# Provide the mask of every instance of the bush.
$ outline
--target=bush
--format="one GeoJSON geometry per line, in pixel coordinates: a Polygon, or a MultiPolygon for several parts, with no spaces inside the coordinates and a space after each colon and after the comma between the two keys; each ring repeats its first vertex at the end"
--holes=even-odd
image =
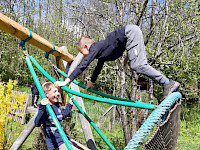
{"type": "MultiPolygon", "coordinates": [[[[24,95],[17,94],[13,92],[13,89],[16,88],[17,82],[17,81],[8,80],[10,81],[7,83],[0,82],[0,149],[5,149],[9,148],[12,139],[16,133],[17,129],[12,127],[13,123],[13,121],[10,116],[10,114],[12,110],[21,109],[24,105],[25,100],[26,96],[24,95]],[[13,100],[14,98],[15,102],[11,101],[12,98],[13,100]]],[[[16,116],[23,115],[25,114],[16,114],[16,116]]]]}

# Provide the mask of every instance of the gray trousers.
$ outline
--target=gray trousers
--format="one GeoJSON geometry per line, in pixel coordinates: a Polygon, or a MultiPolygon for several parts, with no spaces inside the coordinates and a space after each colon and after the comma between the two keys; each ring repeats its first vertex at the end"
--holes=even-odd
{"type": "Polygon", "coordinates": [[[129,60],[130,66],[136,72],[147,76],[153,80],[156,81],[161,84],[164,84],[167,78],[148,64],[146,56],[145,47],[142,32],[138,26],[134,25],[127,25],[125,28],[125,32],[127,39],[126,49],[128,53],[129,60]]]}

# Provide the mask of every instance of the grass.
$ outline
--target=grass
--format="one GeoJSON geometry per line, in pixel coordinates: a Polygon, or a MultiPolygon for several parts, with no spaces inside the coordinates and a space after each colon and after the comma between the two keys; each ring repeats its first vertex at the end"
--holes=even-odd
{"type": "MultiPolygon", "coordinates": [[[[84,100],[84,103],[86,111],[87,114],[90,118],[100,130],[103,134],[108,140],[112,145],[115,145],[115,148],[118,149],[123,149],[121,148],[125,146],[124,145],[123,132],[121,127],[121,123],[118,123],[112,127],[111,118],[111,114],[107,114],[107,115],[101,118],[100,116],[102,116],[106,109],[110,107],[112,105],[104,103],[100,103],[89,100],[84,100]]],[[[81,125],[79,120],[77,117],[76,113],[73,113],[75,114],[71,117],[74,119],[72,119],[75,123],[75,127],[74,129],[76,133],[73,133],[73,135],[71,137],[75,139],[77,141],[85,145],[85,140],[84,135],[81,129],[81,125]]],[[[109,148],[102,138],[100,136],[95,130],[95,129],[91,126],[92,131],[95,141],[96,144],[99,149],[109,149],[109,148]]]]}
{"type": "MultiPolygon", "coordinates": [[[[6,132],[10,134],[12,138],[10,139],[13,140],[8,143],[14,143],[14,142],[18,137],[23,130],[26,126],[27,124],[22,125],[21,123],[13,121],[10,125],[9,123],[9,126],[6,131],[6,132]],[[11,131],[11,127],[12,125],[12,129],[11,131]]],[[[34,139],[34,134],[32,131],[31,133],[23,144],[19,149],[20,150],[34,149],[33,148],[32,143],[34,139]]],[[[12,145],[13,144],[9,145],[12,146],[12,145]]]]}
{"type": "Polygon", "coordinates": [[[18,90],[21,92],[25,92],[29,94],[31,94],[31,87],[28,87],[18,86],[18,90]]]}
{"type": "Polygon", "coordinates": [[[196,150],[200,150],[200,123],[195,121],[191,122],[186,128],[186,123],[183,121],[181,121],[181,125],[178,139],[178,143],[177,145],[178,149],[183,150],[191,150],[189,149],[196,150]]]}

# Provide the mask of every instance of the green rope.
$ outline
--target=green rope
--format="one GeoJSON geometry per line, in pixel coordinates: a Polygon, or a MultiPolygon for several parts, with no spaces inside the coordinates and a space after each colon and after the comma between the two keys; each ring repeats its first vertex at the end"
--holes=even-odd
{"type": "MultiPolygon", "coordinates": [[[[182,96],[179,92],[175,92],[171,94],[164,100],[162,102],[149,116],[145,122],[143,124],[132,138],[127,145],[124,150],[137,150],[140,145],[141,145],[145,138],[151,131],[153,128],[159,121],[169,110],[177,101],[177,100],[181,98],[182,96]]],[[[163,138],[162,135],[161,137],[163,138]]]]}
{"type": "Polygon", "coordinates": [[[23,48],[21,49],[25,51],[26,50],[25,43],[31,39],[32,39],[32,33],[30,29],[28,29],[30,34],[30,35],[27,39],[23,40],[21,40],[19,46],[23,48]]]}
{"type": "Polygon", "coordinates": [[[48,61],[49,59],[49,54],[53,53],[55,51],[55,47],[53,42],[52,41],[53,49],[50,51],[45,53],[45,57],[48,61]]]}

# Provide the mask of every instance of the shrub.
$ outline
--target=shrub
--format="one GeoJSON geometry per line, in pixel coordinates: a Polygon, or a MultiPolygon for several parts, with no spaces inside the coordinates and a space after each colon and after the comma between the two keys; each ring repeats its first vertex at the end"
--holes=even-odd
{"type": "MultiPolygon", "coordinates": [[[[21,95],[18,93],[14,93],[13,91],[17,84],[17,81],[8,80],[10,81],[7,83],[0,82],[0,149],[7,149],[9,146],[12,139],[16,133],[10,131],[13,129],[12,126],[13,121],[10,116],[10,114],[12,110],[21,109],[24,105],[25,100],[26,96],[24,95],[25,94],[21,95]],[[15,100],[15,102],[11,102],[11,98],[15,100]]],[[[23,115],[25,114],[16,114],[16,116],[23,115]]]]}

